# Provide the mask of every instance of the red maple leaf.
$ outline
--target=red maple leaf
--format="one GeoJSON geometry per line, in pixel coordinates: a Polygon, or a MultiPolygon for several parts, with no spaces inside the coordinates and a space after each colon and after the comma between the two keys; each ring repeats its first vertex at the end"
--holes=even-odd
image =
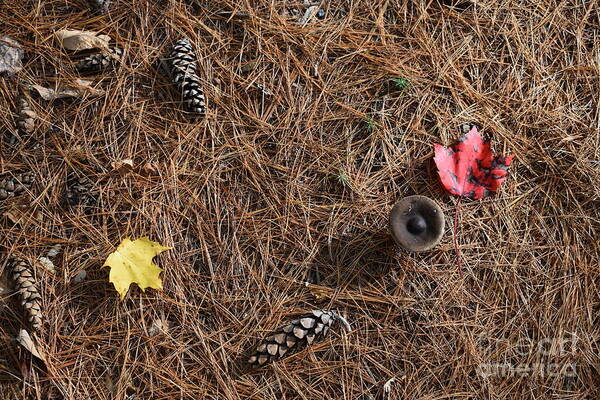
{"type": "Polygon", "coordinates": [[[509,166],[514,158],[514,154],[507,157],[495,156],[491,149],[490,140],[483,140],[476,127],[473,127],[467,134],[456,143],[449,147],[445,147],[439,144],[434,144],[435,152],[434,160],[443,186],[452,194],[473,199],[479,199],[489,196],[492,192],[496,192],[506,178],[509,166]]]}

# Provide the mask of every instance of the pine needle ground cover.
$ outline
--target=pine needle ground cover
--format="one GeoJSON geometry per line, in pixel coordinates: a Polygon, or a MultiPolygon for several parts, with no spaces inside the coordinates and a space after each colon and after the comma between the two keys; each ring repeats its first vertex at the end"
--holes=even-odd
{"type": "Polygon", "coordinates": [[[46,361],[38,360],[14,340],[32,317],[21,307],[19,294],[0,281],[0,399],[600,399],[600,283],[598,229],[600,225],[600,17],[596,1],[362,1],[329,1],[322,5],[325,14],[300,23],[291,8],[302,9],[302,2],[111,1],[107,13],[98,14],[84,0],[5,1],[0,8],[1,33],[19,41],[24,49],[23,69],[12,78],[0,77],[0,180],[32,174],[31,188],[9,196],[0,204],[1,272],[10,281],[12,256],[29,261],[41,300],[42,326],[36,336],[46,361]],[[438,182],[432,143],[453,144],[463,123],[473,123],[493,142],[496,154],[515,154],[507,179],[496,195],[478,201],[462,200],[458,219],[456,202],[438,182]],[[54,89],[84,78],[76,64],[83,59],[61,48],[52,37],[58,29],[88,30],[108,35],[122,52],[110,68],[86,77],[99,93],[48,102],[32,94],[27,104],[36,123],[18,131],[20,93],[28,83],[54,89]],[[417,255],[398,250],[387,231],[388,214],[396,200],[415,193],[433,198],[445,212],[447,232],[437,248],[417,255]],[[154,259],[162,269],[163,291],[134,287],[121,302],[102,264],[124,238],[147,237],[171,249],[154,259]],[[297,353],[254,370],[245,368],[249,356],[263,340],[311,310],[334,310],[351,322],[352,332],[337,328],[297,353]],[[159,62],[183,36],[189,39],[197,58],[195,72],[207,102],[203,117],[190,118],[172,81],[160,71],[159,62]],[[63,245],[52,272],[33,263],[57,244],[63,245]]]}

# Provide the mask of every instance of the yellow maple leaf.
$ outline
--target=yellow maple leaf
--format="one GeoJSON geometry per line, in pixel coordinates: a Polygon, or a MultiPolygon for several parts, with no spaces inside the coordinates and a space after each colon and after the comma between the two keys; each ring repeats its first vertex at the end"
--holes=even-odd
{"type": "Polygon", "coordinates": [[[152,262],[153,257],[164,251],[171,249],[163,246],[159,243],[151,241],[146,237],[132,241],[128,238],[124,239],[115,252],[111,253],[106,260],[103,267],[108,266],[111,268],[108,281],[112,283],[123,301],[131,283],[136,283],[143,291],[148,287],[156,289],[162,289],[162,282],[159,276],[162,269],[152,262]]]}

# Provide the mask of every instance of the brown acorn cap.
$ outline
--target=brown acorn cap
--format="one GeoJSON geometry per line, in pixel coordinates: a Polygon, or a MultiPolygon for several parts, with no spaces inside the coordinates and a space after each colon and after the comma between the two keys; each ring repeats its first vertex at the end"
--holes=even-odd
{"type": "Polygon", "coordinates": [[[427,197],[419,195],[404,197],[402,200],[395,204],[390,214],[389,225],[390,231],[396,243],[408,250],[418,252],[429,250],[438,244],[444,232],[445,221],[444,220],[444,215],[441,209],[434,201],[427,197]]]}

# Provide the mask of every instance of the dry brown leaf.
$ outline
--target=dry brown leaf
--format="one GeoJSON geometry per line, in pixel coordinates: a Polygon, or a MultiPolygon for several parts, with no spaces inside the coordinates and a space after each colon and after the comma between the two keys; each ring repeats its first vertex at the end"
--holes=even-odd
{"type": "Polygon", "coordinates": [[[160,333],[161,334],[167,334],[169,330],[169,323],[166,321],[161,320],[163,319],[155,319],[153,322],[152,326],[149,328],[148,333],[150,336],[154,336],[160,333]]]}
{"type": "Polygon", "coordinates": [[[133,160],[129,159],[125,159],[120,161],[111,162],[111,167],[112,167],[114,171],[121,173],[126,173],[132,170],[134,165],[133,160]]]}
{"type": "Polygon", "coordinates": [[[41,215],[40,211],[32,213],[30,209],[27,205],[12,204],[8,210],[3,214],[14,224],[21,224],[35,220],[41,221],[41,215]]]}
{"type": "Polygon", "coordinates": [[[79,145],[77,145],[69,148],[69,153],[72,159],[77,160],[82,160],[86,158],[86,150],[83,146],[79,145]]]}
{"type": "Polygon", "coordinates": [[[158,172],[158,170],[155,164],[149,162],[145,164],[142,169],[142,172],[148,175],[155,174],[159,173],[158,172]]]}
{"type": "Polygon", "coordinates": [[[109,43],[111,39],[108,35],[102,35],[96,32],[90,31],[84,31],[66,29],[55,32],[55,36],[63,47],[68,50],[74,51],[78,51],[90,49],[106,49],[109,47],[109,43]]]}
{"type": "Polygon", "coordinates": [[[250,72],[256,69],[258,65],[258,61],[256,60],[252,60],[254,61],[251,61],[241,64],[239,68],[240,68],[241,72],[245,73],[250,72]]]}
{"type": "Polygon", "coordinates": [[[110,393],[112,397],[115,397],[117,393],[117,387],[110,376],[108,375],[107,375],[104,381],[106,388],[108,393],[110,393]]]}
{"type": "Polygon", "coordinates": [[[103,94],[103,90],[94,88],[91,86],[93,82],[79,79],[75,79],[71,85],[64,87],[57,87],[56,89],[48,88],[38,85],[31,85],[30,88],[35,90],[43,99],[49,101],[59,99],[80,97],[86,94],[93,96],[97,96],[103,94]]]}
{"type": "Polygon", "coordinates": [[[38,92],[38,93],[43,99],[48,101],[57,99],[75,97],[80,97],[80,92],[74,89],[57,89],[45,88],[39,85],[33,85],[30,87],[38,92]]]}
{"type": "Polygon", "coordinates": [[[323,290],[323,287],[314,285],[312,284],[308,284],[307,286],[310,292],[315,298],[316,302],[321,301],[326,299],[331,296],[331,292],[330,294],[331,289],[327,288],[324,288],[327,290],[323,290]]]}
{"type": "Polygon", "coordinates": [[[34,266],[37,266],[43,268],[52,273],[56,273],[56,268],[54,264],[49,258],[43,256],[41,257],[40,257],[35,261],[34,266]]]}
{"type": "Polygon", "coordinates": [[[42,353],[39,352],[35,343],[26,330],[21,329],[17,338],[17,341],[27,350],[33,355],[39,359],[45,362],[45,358],[42,353]]]}

